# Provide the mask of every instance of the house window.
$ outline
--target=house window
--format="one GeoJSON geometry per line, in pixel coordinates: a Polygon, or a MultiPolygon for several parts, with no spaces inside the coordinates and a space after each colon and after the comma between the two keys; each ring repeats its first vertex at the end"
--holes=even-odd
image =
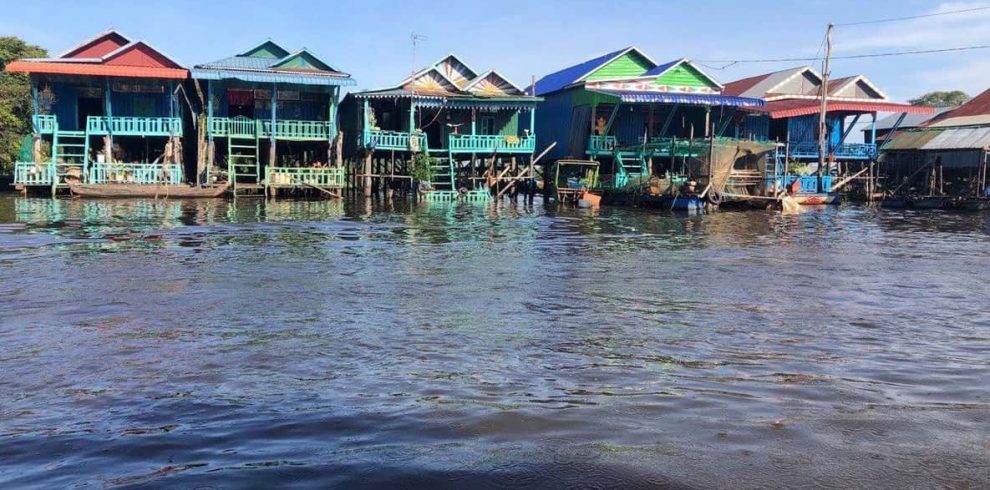
{"type": "Polygon", "coordinates": [[[495,134],[495,121],[494,116],[488,115],[483,115],[478,117],[478,130],[479,134],[486,135],[491,135],[495,134]]]}
{"type": "Polygon", "coordinates": [[[156,114],[156,106],[154,98],[149,96],[136,96],[134,100],[134,115],[137,117],[154,117],[156,114]]]}

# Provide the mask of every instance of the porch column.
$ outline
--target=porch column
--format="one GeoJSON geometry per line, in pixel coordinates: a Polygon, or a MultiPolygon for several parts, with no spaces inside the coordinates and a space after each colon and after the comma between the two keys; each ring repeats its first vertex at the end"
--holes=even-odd
{"type": "MultiPolygon", "coordinates": [[[[105,90],[104,95],[105,113],[107,124],[107,135],[104,141],[105,159],[107,163],[113,163],[113,158],[112,149],[113,143],[112,122],[112,107],[111,86],[109,77],[105,77],[105,90]]],[[[88,128],[84,128],[87,132],[87,138],[88,136],[88,128]]],[[[88,118],[86,124],[88,127],[88,118]]]]}
{"type": "Polygon", "coordinates": [[[710,127],[711,123],[710,124],[711,114],[711,106],[705,105],[705,138],[709,138],[711,129],[710,127]]]}
{"type": "Polygon", "coordinates": [[[471,111],[471,134],[472,136],[476,134],[476,108],[472,108],[471,111]]]}
{"type": "Polygon", "coordinates": [[[273,88],[271,96],[271,120],[270,141],[269,160],[268,164],[274,167],[277,163],[276,158],[276,132],[277,110],[277,105],[278,89],[277,84],[273,84],[273,88]]]}
{"type": "Polygon", "coordinates": [[[530,109],[530,135],[534,136],[535,138],[535,114],[536,108],[535,103],[530,109]]]}
{"type": "Polygon", "coordinates": [[[871,115],[871,125],[870,144],[876,144],[876,133],[877,113],[874,111],[871,115]]]}
{"type": "Polygon", "coordinates": [[[206,172],[207,180],[207,185],[211,184],[210,179],[215,158],[215,148],[214,137],[211,125],[211,121],[214,116],[213,95],[213,88],[211,80],[207,80],[207,109],[206,132],[208,140],[207,145],[207,168],[206,172]]]}
{"type": "Polygon", "coordinates": [[[30,81],[31,85],[32,109],[32,162],[39,162],[40,158],[41,141],[40,130],[36,123],[36,118],[39,114],[38,90],[35,77],[31,77],[30,81]]]}
{"type": "Polygon", "coordinates": [[[332,141],[336,136],[336,115],[339,102],[339,87],[331,87],[330,91],[331,93],[331,98],[328,105],[328,121],[330,122],[329,139],[332,141]]]}
{"type": "Polygon", "coordinates": [[[415,125],[415,113],[416,107],[415,100],[411,98],[410,100],[409,123],[409,128],[410,134],[414,133],[416,128],[415,125]]]}

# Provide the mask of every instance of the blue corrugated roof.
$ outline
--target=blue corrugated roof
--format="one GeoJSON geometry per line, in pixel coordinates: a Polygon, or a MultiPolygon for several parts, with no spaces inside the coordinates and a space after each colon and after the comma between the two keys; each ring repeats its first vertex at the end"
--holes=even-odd
{"type": "Polygon", "coordinates": [[[338,86],[350,86],[355,85],[355,81],[348,76],[333,76],[286,72],[229,70],[221,69],[207,69],[195,68],[190,71],[193,79],[217,80],[232,79],[258,83],[279,83],[309,85],[338,86]]]}
{"type": "Polygon", "coordinates": [[[763,107],[766,103],[760,99],[720,95],[675,93],[667,92],[649,92],[600,89],[592,91],[616,97],[623,102],[630,103],[654,103],[721,106],[750,107],[763,107]]]}
{"type": "Polygon", "coordinates": [[[666,63],[662,64],[644,73],[643,76],[658,76],[665,72],[676,65],[685,60],[679,59],[666,63]]]}
{"type": "MultiPolygon", "coordinates": [[[[264,57],[239,55],[195,66],[190,72],[194,79],[218,80],[231,79],[260,83],[280,83],[333,86],[348,86],[356,84],[349,74],[335,71],[327,64],[305,49],[279,59],[264,57]],[[273,68],[293,57],[307,53],[325,66],[332,70],[318,70],[303,72],[273,68]]],[[[275,46],[284,51],[279,45],[275,46]]]]}
{"type": "Polygon", "coordinates": [[[573,83],[591,71],[633,48],[628,47],[595,58],[564,69],[545,76],[540,79],[536,83],[536,95],[542,95],[559,90],[573,83]]]}

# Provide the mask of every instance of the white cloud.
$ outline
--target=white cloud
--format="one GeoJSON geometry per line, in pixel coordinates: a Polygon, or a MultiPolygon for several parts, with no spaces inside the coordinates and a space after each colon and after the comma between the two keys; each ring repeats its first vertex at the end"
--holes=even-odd
{"type": "Polygon", "coordinates": [[[987,76],[990,71],[990,59],[971,59],[949,66],[940,66],[935,69],[922,72],[920,76],[923,83],[930,90],[963,90],[973,97],[987,89],[987,84],[990,80],[987,76]]]}
{"type": "MultiPolygon", "coordinates": [[[[875,51],[935,49],[986,44],[990,38],[990,9],[948,15],[877,24],[868,24],[836,28],[835,41],[835,51],[837,55],[862,53],[869,51],[875,51]]],[[[943,2],[926,14],[954,11],[989,6],[985,3],[971,3],[943,2]]]]}

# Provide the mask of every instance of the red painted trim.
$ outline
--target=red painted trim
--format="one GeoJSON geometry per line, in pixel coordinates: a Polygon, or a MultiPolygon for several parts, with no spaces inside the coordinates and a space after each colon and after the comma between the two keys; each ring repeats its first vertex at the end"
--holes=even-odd
{"type": "Polygon", "coordinates": [[[140,78],[183,79],[188,78],[189,70],[172,68],[108,65],[92,63],[70,63],[14,61],[6,65],[5,71],[10,72],[72,75],[95,76],[106,76],[140,78]]]}
{"type": "MultiPolygon", "coordinates": [[[[827,112],[882,112],[905,113],[934,114],[934,109],[930,107],[891,103],[869,102],[829,101],[827,105],[827,112]]],[[[820,100],[794,100],[769,101],[766,106],[755,110],[769,113],[771,118],[776,119],[814,114],[818,114],[820,110],[820,100]]]]}

